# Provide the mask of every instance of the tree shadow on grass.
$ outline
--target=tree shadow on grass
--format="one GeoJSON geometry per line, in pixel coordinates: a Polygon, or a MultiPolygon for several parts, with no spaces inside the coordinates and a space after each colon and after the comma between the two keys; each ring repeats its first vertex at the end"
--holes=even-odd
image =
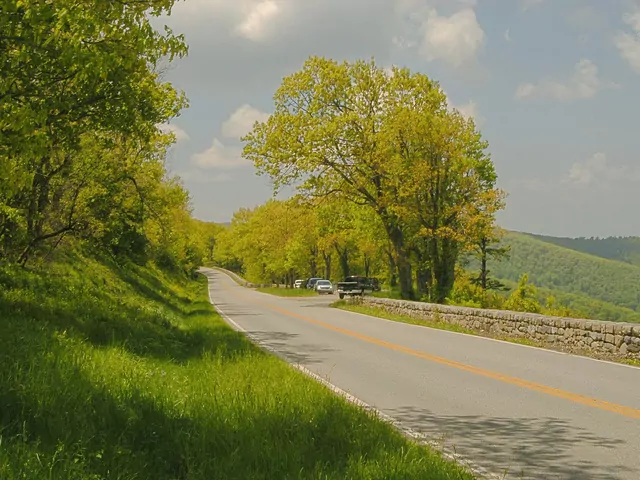
{"type": "Polygon", "coordinates": [[[401,407],[384,411],[394,418],[433,438],[444,438],[444,445],[450,448],[453,442],[457,453],[497,473],[508,469],[509,478],[537,478],[567,480],[614,480],[625,474],[630,478],[640,478],[640,467],[615,464],[615,449],[627,443],[618,439],[605,438],[558,418],[510,418],[463,415],[437,415],[426,409],[411,407],[401,407]],[[586,447],[595,447],[604,451],[604,462],[597,459],[579,459],[585,453],[579,451],[586,447]]]}
{"type": "MultiPolygon", "coordinates": [[[[159,392],[132,377],[129,382],[113,380],[108,384],[86,375],[84,362],[69,359],[68,345],[33,322],[27,325],[13,322],[13,333],[31,348],[6,348],[6,356],[0,355],[0,378],[4,387],[0,390],[0,428],[4,450],[0,455],[9,466],[7,478],[62,478],[130,478],[207,480],[211,479],[362,478],[452,478],[441,476],[425,476],[425,466],[419,467],[420,451],[408,456],[405,442],[380,423],[367,421],[365,413],[322,390],[319,386],[301,376],[291,383],[293,373],[282,370],[284,385],[253,386],[251,377],[237,376],[237,383],[227,380],[226,387],[213,402],[214,386],[195,389],[194,397],[181,392],[186,380],[171,384],[181,377],[180,372],[159,392]],[[375,475],[357,476],[348,468],[365,458],[375,475]],[[301,382],[310,382],[308,391],[301,382]]],[[[251,365],[261,379],[262,363],[251,365]]],[[[196,385],[200,380],[191,372],[188,382],[196,385]]],[[[236,371],[223,368],[217,373],[231,375],[236,371]]]]}

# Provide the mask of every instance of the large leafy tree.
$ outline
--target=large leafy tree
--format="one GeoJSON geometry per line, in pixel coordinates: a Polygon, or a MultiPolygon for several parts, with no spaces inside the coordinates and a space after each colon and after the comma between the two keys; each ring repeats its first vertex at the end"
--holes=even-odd
{"type": "Polygon", "coordinates": [[[252,132],[245,137],[244,156],[254,162],[259,172],[271,176],[276,190],[284,185],[296,183],[301,194],[312,197],[333,197],[367,207],[378,216],[392,248],[392,264],[398,275],[403,298],[414,298],[410,252],[412,248],[425,254],[418,261],[429,266],[436,278],[441,277],[442,289],[450,288],[452,282],[444,277],[452,275],[450,258],[456,258],[461,240],[455,237],[463,231],[465,219],[474,209],[469,205],[480,197],[477,191],[493,189],[494,175],[490,160],[482,154],[484,146],[472,123],[465,123],[447,108],[446,98],[437,84],[424,75],[396,68],[389,74],[372,62],[337,63],[328,59],[311,57],[301,70],[286,78],[275,95],[275,111],[266,122],[256,124],[252,132]],[[427,241],[435,234],[439,241],[426,247],[427,241]],[[422,236],[421,246],[416,247],[413,236],[422,236]]]}
{"type": "MultiPolygon", "coordinates": [[[[0,61],[3,66],[0,78],[0,213],[0,240],[6,252],[17,251],[21,260],[26,260],[32,249],[44,240],[54,239],[75,228],[80,222],[71,221],[92,174],[90,166],[113,146],[136,144],[145,149],[157,141],[157,125],[176,115],[186,104],[184,97],[168,83],[162,81],[158,69],[162,61],[186,54],[187,48],[182,39],[167,29],[164,33],[156,31],[150,23],[150,17],[169,12],[175,0],[138,0],[134,2],[109,2],[97,0],[0,0],[0,61]],[[101,152],[93,147],[84,153],[86,138],[95,135],[103,142],[101,152]],[[65,210],[61,217],[55,216],[65,210]]],[[[123,172],[128,170],[127,157],[122,156],[112,161],[121,162],[123,172]]],[[[130,176],[122,182],[132,182],[130,176]]]]}

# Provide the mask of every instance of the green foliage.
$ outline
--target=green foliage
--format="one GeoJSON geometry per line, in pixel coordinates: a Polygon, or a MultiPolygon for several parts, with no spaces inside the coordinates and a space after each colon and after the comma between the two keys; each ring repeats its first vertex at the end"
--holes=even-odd
{"type": "Polygon", "coordinates": [[[164,164],[165,152],[174,139],[159,132],[158,126],[176,116],[186,104],[184,95],[162,80],[158,71],[163,62],[187,54],[183,38],[167,30],[158,33],[151,25],[151,17],[169,13],[175,0],[142,0],[134,2],[2,0],[0,11],[0,62],[3,66],[0,82],[0,252],[4,259],[25,264],[32,258],[55,248],[68,237],[83,239],[117,257],[129,257],[143,264],[152,254],[169,259],[180,267],[192,272],[201,255],[184,229],[176,242],[177,230],[167,224],[177,215],[189,216],[188,197],[183,188],[167,176],[164,164]]]}
{"type": "Polygon", "coordinates": [[[417,446],[370,414],[350,404],[273,356],[262,352],[228,326],[214,312],[208,302],[206,280],[189,281],[183,276],[172,276],[151,267],[122,266],[58,250],[56,262],[43,264],[37,272],[13,267],[0,267],[0,478],[8,480],[52,478],[85,479],[123,478],[196,479],[299,478],[303,479],[388,478],[472,479],[471,475],[427,448],[417,446]]]}
{"type": "Polygon", "coordinates": [[[542,308],[537,298],[537,290],[534,284],[529,282],[528,274],[523,274],[520,279],[517,287],[511,294],[504,303],[503,306],[506,310],[535,313],[542,313],[542,308]]]}
{"type": "MultiPolygon", "coordinates": [[[[584,307],[574,309],[590,312],[590,316],[603,315],[607,303],[614,309],[618,307],[629,313],[637,312],[640,305],[640,267],[626,263],[600,258],[542,241],[523,234],[510,232],[505,235],[503,242],[511,246],[510,257],[494,265],[492,270],[494,275],[502,280],[517,281],[522,272],[527,272],[536,285],[548,289],[566,305],[566,301],[560,296],[571,294],[577,303],[585,303],[584,307]],[[588,299],[599,302],[602,308],[591,311],[588,299]],[[578,296],[585,300],[579,300],[578,296]]],[[[620,315],[614,314],[614,318],[609,314],[597,317],[606,320],[623,320],[620,315]]]]}
{"type": "MultiPolygon", "coordinates": [[[[420,276],[418,283],[434,301],[442,302],[453,286],[455,265],[460,252],[486,229],[492,226],[495,212],[502,207],[502,195],[495,187],[496,175],[484,142],[472,122],[448,108],[445,95],[436,83],[423,74],[395,68],[389,73],[371,61],[338,62],[311,56],[301,70],[285,78],[275,94],[275,110],[266,122],[257,123],[245,139],[244,156],[254,163],[259,173],[270,176],[276,192],[284,186],[297,183],[297,189],[304,198],[337,200],[340,215],[348,216],[349,203],[365,208],[382,225],[403,298],[414,298],[411,260],[418,265],[420,276]]],[[[348,274],[350,239],[346,237],[333,245],[338,251],[343,276],[348,274]]]]}

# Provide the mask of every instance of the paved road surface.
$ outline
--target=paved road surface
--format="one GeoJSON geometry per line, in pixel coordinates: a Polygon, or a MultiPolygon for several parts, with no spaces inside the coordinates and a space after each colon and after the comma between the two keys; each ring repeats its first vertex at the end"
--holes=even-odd
{"type": "Polygon", "coordinates": [[[496,473],[508,472],[506,478],[570,479],[587,480],[640,479],[640,369],[497,341],[398,323],[329,308],[333,296],[288,299],[264,294],[239,286],[223,273],[208,270],[211,299],[223,313],[291,361],[302,365],[409,427],[440,440],[449,448],[480,466],[496,473]]]}

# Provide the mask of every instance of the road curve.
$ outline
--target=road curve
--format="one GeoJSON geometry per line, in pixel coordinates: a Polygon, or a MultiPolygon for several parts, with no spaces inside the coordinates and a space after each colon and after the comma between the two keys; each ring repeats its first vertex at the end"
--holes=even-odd
{"type": "Polygon", "coordinates": [[[220,271],[202,269],[209,279],[209,291],[212,302],[228,317],[291,362],[305,367],[411,429],[443,442],[446,447],[486,470],[512,478],[592,480],[636,480],[640,478],[640,369],[488,339],[394,322],[329,308],[333,297],[279,298],[239,286],[220,271]]]}

